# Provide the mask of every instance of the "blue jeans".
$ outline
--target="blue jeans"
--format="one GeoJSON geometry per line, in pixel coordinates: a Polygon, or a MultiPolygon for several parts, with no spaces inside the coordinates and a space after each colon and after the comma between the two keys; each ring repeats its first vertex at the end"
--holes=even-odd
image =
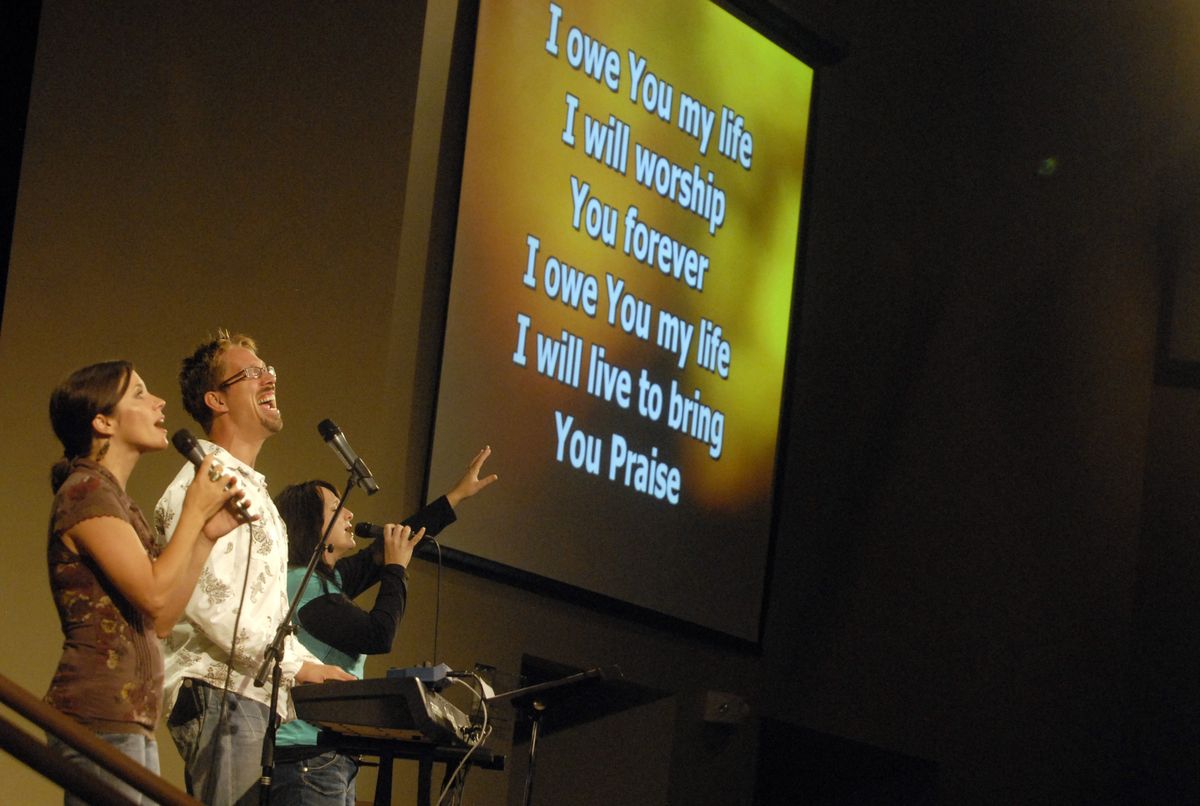
{"type": "Polygon", "coordinates": [[[226,707],[222,708],[223,691],[189,678],[180,689],[176,703],[168,719],[168,730],[185,764],[185,780],[188,793],[212,806],[254,806],[259,803],[259,782],[262,772],[262,748],[268,725],[268,705],[231,693],[224,696],[226,707]]]}
{"type": "MultiPolygon", "coordinates": [[[[156,802],[143,795],[135,788],[115,776],[81,753],[52,735],[47,735],[47,744],[74,766],[87,770],[136,804],[152,804],[156,802]]],[[[117,733],[101,733],[95,735],[156,775],[160,774],[159,761],[156,741],[139,734],[117,733]]],[[[88,802],[64,790],[64,806],[84,806],[88,802]]]]}
{"type": "Polygon", "coordinates": [[[276,762],[272,779],[271,802],[295,806],[355,806],[355,780],[358,770],[358,763],[351,757],[335,751],[329,751],[302,761],[276,762]]]}

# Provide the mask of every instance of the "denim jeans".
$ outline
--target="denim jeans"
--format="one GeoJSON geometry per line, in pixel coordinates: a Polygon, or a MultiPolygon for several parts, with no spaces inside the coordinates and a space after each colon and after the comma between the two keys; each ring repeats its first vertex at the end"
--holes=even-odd
{"type": "Polygon", "coordinates": [[[175,705],[168,720],[168,730],[184,762],[187,792],[210,806],[252,806],[259,803],[259,782],[262,772],[262,747],[268,725],[268,706],[230,692],[224,696],[225,705],[222,709],[222,690],[189,678],[181,688],[175,705]]]}
{"type": "MultiPolygon", "coordinates": [[[[47,745],[59,753],[72,765],[89,771],[136,804],[151,804],[156,803],[90,759],[52,735],[47,735],[47,745]]],[[[159,760],[156,741],[140,734],[118,733],[101,733],[95,735],[156,775],[160,773],[159,760]]],[[[64,790],[64,806],[84,806],[87,802],[64,790]]]]}
{"type": "Polygon", "coordinates": [[[351,757],[332,750],[301,761],[276,762],[272,779],[271,802],[295,806],[355,806],[355,780],[358,770],[358,763],[351,757]]]}

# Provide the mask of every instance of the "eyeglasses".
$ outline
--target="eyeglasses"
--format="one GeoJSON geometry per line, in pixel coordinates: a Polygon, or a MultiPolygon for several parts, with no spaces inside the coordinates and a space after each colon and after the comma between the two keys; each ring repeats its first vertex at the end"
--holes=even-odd
{"type": "Polygon", "coordinates": [[[257,379],[263,375],[268,374],[273,378],[277,376],[276,369],[272,366],[249,366],[239,371],[218,385],[218,389],[223,389],[229,386],[248,379],[252,380],[257,379]]]}

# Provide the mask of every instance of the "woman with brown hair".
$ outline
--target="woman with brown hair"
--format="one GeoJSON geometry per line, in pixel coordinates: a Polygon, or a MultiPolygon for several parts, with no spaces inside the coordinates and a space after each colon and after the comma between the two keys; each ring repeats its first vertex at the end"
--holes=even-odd
{"type": "MultiPolygon", "coordinates": [[[[129,361],[110,361],[83,367],[72,374],[50,395],[50,420],[65,453],[50,472],[54,498],[48,534],[48,560],[50,585],[64,635],[62,654],[45,700],[156,774],[160,770],[154,732],[162,699],[163,663],[158,637],[167,633],[184,609],[214,542],[240,523],[232,502],[243,497],[234,478],[210,457],[198,466],[195,479],[188,491],[176,539],[160,552],[141,510],[126,493],[127,482],[141,455],[167,447],[163,400],[151,394],[129,361]]],[[[139,793],[51,735],[48,742],[73,763],[89,769],[135,802],[141,802],[139,793]]],[[[80,802],[68,792],[65,803],[80,802]]]]}

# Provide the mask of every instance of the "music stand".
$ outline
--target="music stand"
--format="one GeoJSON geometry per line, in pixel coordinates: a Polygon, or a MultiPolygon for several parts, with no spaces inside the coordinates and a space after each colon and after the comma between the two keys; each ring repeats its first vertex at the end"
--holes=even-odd
{"type": "MultiPolygon", "coordinates": [[[[522,679],[538,681],[528,685],[486,698],[488,705],[508,701],[529,726],[528,766],[525,779],[523,801],[526,806],[531,806],[538,737],[544,734],[583,723],[668,696],[666,692],[659,691],[626,681],[620,667],[613,665],[582,670],[527,655],[522,660],[522,679]]],[[[514,744],[524,738],[514,735],[514,744]]],[[[523,727],[520,718],[516,725],[523,727]]]]}

